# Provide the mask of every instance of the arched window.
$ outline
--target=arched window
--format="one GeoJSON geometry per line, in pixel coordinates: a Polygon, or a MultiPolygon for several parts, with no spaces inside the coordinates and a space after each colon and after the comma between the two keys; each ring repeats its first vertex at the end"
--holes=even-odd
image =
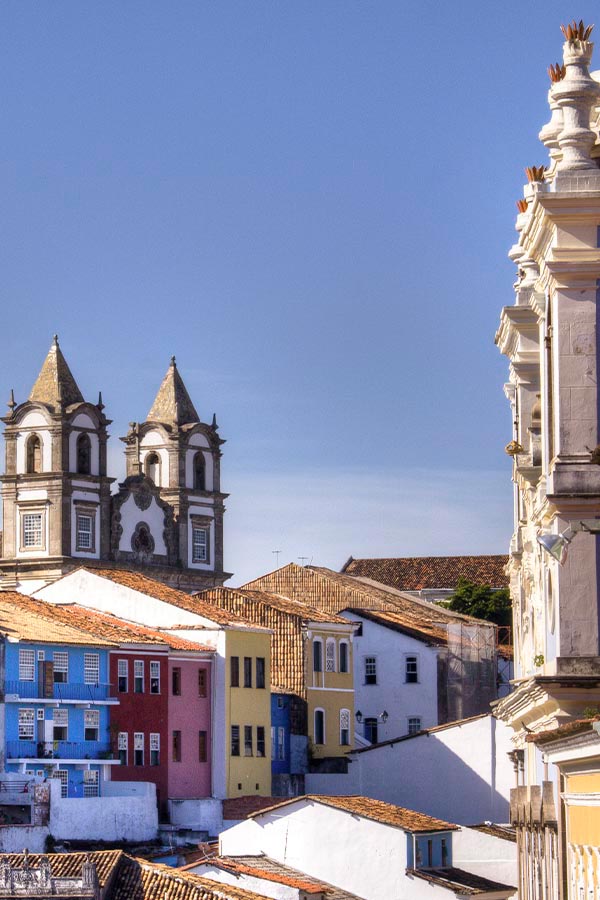
{"type": "Polygon", "coordinates": [[[154,482],[158,486],[160,486],[160,460],[158,454],[153,451],[146,456],[145,463],[145,470],[146,476],[154,482]]]}
{"type": "Polygon", "coordinates": [[[336,644],[335,639],[331,638],[327,638],[326,643],[326,672],[335,672],[336,668],[336,644]]]}
{"type": "Polygon", "coordinates": [[[193,461],[194,490],[202,491],[206,490],[206,471],[204,453],[200,451],[195,454],[193,461]]]}
{"type": "Polygon", "coordinates": [[[26,450],[26,469],[27,473],[40,473],[42,470],[42,446],[40,438],[37,434],[31,434],[27,441],[26,450]]]}
{"type": "Polygon", "coordinates": [[[340,709],[340,745],[347,746],[350,744],[350,711],[347,709],[340,709]]]}
{"type": "Polygon", "coordinates": [[[325,712],[321,709],[316,709],[314,715],[314,741],[315,745],[321,745],[325,744],[325,712]]]}
{"type": "Polygon", "coordinates": [[[81,433],[77,439],[76,450],[76,470],[78,474],[91,474],[91,442],[89,436],[85,433],[81,433]]]}

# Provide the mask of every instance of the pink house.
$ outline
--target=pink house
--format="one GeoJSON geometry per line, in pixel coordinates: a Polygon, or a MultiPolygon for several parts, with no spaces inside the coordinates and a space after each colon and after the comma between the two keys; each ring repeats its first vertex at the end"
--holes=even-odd
{"type": "Polygon", "coordinates": [[[171,800],[210,797],[212,792],[211,765],[211,654],[209,650],[204,654],[196,653],[192,654],[173,652],[169,659],[169,697],[167,726],[169,738],[168,774],[168,795],[171,800]]]}

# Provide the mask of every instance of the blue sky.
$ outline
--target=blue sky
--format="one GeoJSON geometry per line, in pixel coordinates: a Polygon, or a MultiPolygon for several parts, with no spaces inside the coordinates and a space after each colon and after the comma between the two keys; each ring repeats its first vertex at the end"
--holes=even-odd
{"type": "Polygon", "coordinates": [[[280,563],[303,556],[334,568],[353,556],[505,552],[510,538],[512,495],[505,445],[512,434],[503,388],[508,366],[492,343],[501,307],[513,302],[514,269],[505,255],[514,238],[515,200],[522,195],[523,168],[548,159],[536,135],[548,119],[546,67],[561,57],[560,23],[575,15],[593,22],[594,6],[508,0],[496,5],[384,2],[254,2],[4,0],[0,9],[0,312],[3,338],[0,392],[25,399],[55,331],[85,396],[94,399],[99,388],[113,420],[111,458],[120,467],[121,436],[130,420],[143,420],[173,352],[202,418],[218,417],[225,444],[222,487],[229,492],[225,561],[238,583],[272,568],[277,548],[280,563]]]}

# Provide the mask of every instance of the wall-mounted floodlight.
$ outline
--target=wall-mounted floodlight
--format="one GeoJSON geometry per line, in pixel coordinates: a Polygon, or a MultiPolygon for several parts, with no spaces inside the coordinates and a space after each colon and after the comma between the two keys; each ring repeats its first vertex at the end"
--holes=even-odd
{"type": "Polygon", "coordinates": [[[553,557],[560,565],[564,565],[567,558],[569,545],[572,541],[576,533],[583,531],[594,534],[600,534],[600,519],[592,519],[590,520],[581,520],[578,522],[569,522],[568,528],[564,531],[558,534],[551,533],[541,534],[537,536],[537,541],[547,553],[553,557]]]}

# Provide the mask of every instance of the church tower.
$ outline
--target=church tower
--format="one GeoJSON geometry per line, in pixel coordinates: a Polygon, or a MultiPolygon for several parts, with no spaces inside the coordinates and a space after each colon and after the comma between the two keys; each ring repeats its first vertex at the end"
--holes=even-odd
{"type": "Polygon", "coordinates": [[[188,393],[173,357],[145,422],[132,424],[125,438],[127,478],[113,502],[113,553],[116,561],[130,560],[136,563],[157,567],[150,575],[185,590],[197,590],[220,585],[230,575],[223,572],[223,520],[225,495],[220,490],[220,448],[224,441],[219,435],[215,416],[210,424],[202,422],[188,393]]]}
{"type": "Polygon", "coordinates": [[[27,401],[17,405],[11,392],[9,412],[2,420],[5,424],[5,473],[2,477],[3,537],[0,568],[3,588],[23,588],[30,592],[55,579],[82,562],[107,558],[110,551],[110,480],[106,473],[107,426],[111,422],[104,416],[101,395],[96,405],[85,401],[55,338],[27,401]]]}

